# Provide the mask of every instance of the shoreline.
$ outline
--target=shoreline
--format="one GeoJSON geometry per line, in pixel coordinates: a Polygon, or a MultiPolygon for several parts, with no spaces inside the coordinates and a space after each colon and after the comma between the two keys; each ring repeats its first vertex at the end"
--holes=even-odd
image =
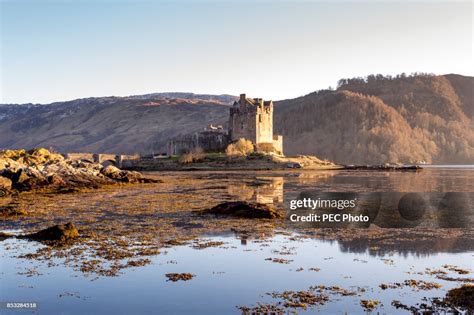
{"type": "Polygon", "coordinates": [[[349,166],[343,165],[321,166],[313,166],[296,168],[280,166],[280,165],[272,167],[263,167],[239,165],[234,167],[230,166],[202,166],[198,165],[190,166],[178,166],[172,167],[159,166],[155,167],[127,167],[122,169],[143,172],[161,172],[175,171],[182,172],[205,171],[220,171],[224,172],[229,171],[322,171],[335,170],[342,171],[346,170],[355,171],[420,171],[425,168],[417,165],[396,166],[392,165],[388,166],[384,165],[365,165],[349,166]]]}

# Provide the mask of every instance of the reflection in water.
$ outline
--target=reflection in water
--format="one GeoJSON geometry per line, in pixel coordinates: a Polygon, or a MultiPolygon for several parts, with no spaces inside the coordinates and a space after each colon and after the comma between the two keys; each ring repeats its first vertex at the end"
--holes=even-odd
{"type": "Polygon", "coordinates": [[[472,226],[474,219],[474,193],[462,192],[450,192],[446,193],[438,192],[404,193],[396,192],[351,193],[347,192],[322,192],[308,190],[300,193],[295,200],[290,199],[286,201],[287,206],[287,217],[303,216],[307,218],[319,216],[320,221],[302,222],[293,222],[294,226],[320,228],[326,227],[339,228],[367,228],[373,225],[385,228],[466,228],[472,226]],[[351,217],[356,219],[343,221],[341,217],[351,217]],[[341,207],[345,203],[352,203],[350,207],[341,207]],[[304,206],[296,206],[297,201],[304,206]],[[362,215],[366,220],[358,220],[362,215]],[[340,207],[336,207],[338,203],[340,207]]]}
{"type": "Polygon", "coordinates": [[[283,177],[267,177],[257,176],[254,182],[247,184],[244,183],[230,184],[227,189],[228,193],[232,199],[240,200],[253,201],[266,204],[279,204],[283,203],[283,185],[284,181],[283,177]]]}
{"type": "Polygon", "coordinates": [[[317,182],[324,182],[329,180],[329,178],[336,175],[338,171],[326,170],[328,171],[310,172],[304,172],[297,175],[298,181],[299,184],[304,185],[309,184],[313,184],[317,182]]]}
{"type": "MultiPolygon", "coordinates": [[[[425,237],[415,238],[413,235],[409,238],[400,237],[389,239],[377,239],[370,242],[363,238],[361,239],[341,240],[337,241],[340,247],[341,251],[349,253],[367,253],[372,256],[383,256],[395,253],[404,256],[411,254],[418,257],[431,256],[436,253],[460,253],[474,251],[474,245],[472,241],[473,234],[467,238],[465,234],[457,238],[456,231],[452,237],[441,237],[434,235],[430,238],[428,233],[425,237]]],[[[448,230],[446,233],[450,233],[448,230]]]]}
{"type": "MultiPolygon", "coordinates": [[[[474,221],[474,169],[460,170],[429,169],[418,172],[364,172],[334,171],[270,173],[266,177],[256,173],[238,174],[222,174],[227,180],[228,199],[254,201],[274,205],[289,210],[291,200],[309,198],[315,199],[329,196],[337,199],[336,192],[341,195],[339,199],[358,199],[358,207],[346,213],[369,215],[370,223],[361,223],[341,224],[336,227],[368,227],[374,224],[379,227],[410,228],[457,228],[470,227],[474,221]]],[[[334,227],[334,224],[323,225],[319,224],[312,227],[334,227]]],[[[304,214],[304,209],[299,209],[300,214],[304,214]]],[[[314,212],[307,210],[307,214],[314,212]]]]}
{"type": "Polygon", "coordinates": [[[467,228],[472,227],[472,210],[474,206],[474,194],[451,192],[445,193],[438,206],[439,214],[438,212],[439,219],[441,223],[441,227],[447,228],[454,227],[460,227],[467,228]]]}
{"type": "MultiPolygon", "coordinates": [[[[231,198],[272,204],[284,208],[288,211],[290,200],[311,196],[315,198],[324,196],[324,192],[349,192],[339,194],[342,199],[358,198],[360,206],[352,213],[370,215],[370,223],[350,223],[337,226],[347,228],[415,228],[419,230],[437,228],[472,228],[474,212],[474,169],[464,170],[430,170],[418,172],[361,172],[331,171],[272,174],[266,176],[246,174],[247,184],[236,185],[230,180],[228,190],[231,198]],[[454,191],[443,192],[446,188],[454,191]]],[[[474,250],[471,233],[460,233],[452,229],[446,229],[434,234],[427,232],[420,233],[418,237],[411,232],[409,237],[404,237],[403,233],[395,235],[389,240],[382,237],[377,237],[368,242],[367,237],[339,239],[341,250],[360,253],[365,252],[375,255],[381,255],[392,252],[403,254],[412,253],[424,255],[440,252],[461,252],[474,250]]],[[[305,232],[317,225],[291,223],[287,221],[284,228],[305,232]]],[[[334,224],[320,225],[316,227],[334,227],[334,224]]],[[[329,233],[332,240],[337,239],[333,233],[329,233]]],[[[304,210],[299,209],[299,214],[305,214],[304,210]]]]}
{"type": "MultiPolygon", "coordinates": [[[[436,228],[471,227],[473,220],[473,205],[474,179],[474,169],[430,170],[418,172],[314,171],[244,172],[166,172],[157,174],[167,185],[138,186],[121,189],[110,189],[89,193],[87,198],[80,194],[21,195],[16,197],[2,198],[0,208],[19,209],[35,215],[15,216],[0,221],[1,230],[35,230],[46,227],[52,222],[74,222],[80,226],[85,225],[91,230],[103,230],[108,236],[116,234],[139,235],[138,239],[149,236],[139,234],[152,231],[159,240],[169,237],[171,229],[178,228],[191,236],[202,232],[217,233],[222,232],[208,230],[215,223],[193,219],[189,211],[207,208],[226,200],[244,200],[270,204],[289,211],[289,201],[304,197],[330,195],[337,191],[343,199],[358,198],[361,205],[354,213],[368,215],[372,218],[369,223],[361,222],[338,225],[347,228],[436,228]],[[411,193],[394,192],[393,188],[403,188],[411,193]],[[445,187],[453,190],[443,193],[445,187]],[[430,185],[418,186],[428,181],[430,185]]],[[[452,247],[420,242],[420,246],[407,244],[406,248],[415,252],[419,250],[425,252],[441,250],[456,251],[473,249],[468,242],[452,242],[452,247]]],[[[307,232],[316,227],[333,228],[333,224],[319,225],[297,224],[286,220],[279,228],[307,232]]],[[[380,252],[385,247],[393,249],[404,247],[388,242],[379,242],[380,252]]],[[[371,246],[365,237],[361,237],[365,250],[371,246]]],[[[330,232],[330,239],[343,239],[338,235],[330,232]]],[[[446,237],[452,237],[453,230],[446,230],[446,237]]],[[[406,243],[416,243],[411,236],[406,243]]],[[[426,233],[419,238],[428,238],[426,233]]]]}
{"type": "MultiPolygon", "coordinates": [[[[391,306],[392,300],[399,300],[408,305],[415,305],[427,297],[442,297],[448,289],[458,286],[456,282],[443,280],[426,273],[427,268],[440,270],[454,277],[460,277],[442,266],[446,263],[471,271],[470,253],[452,254],[441,253],[434,259],[427,257],[389,253],[384,257],[368,255],[364,251],[354,250],[347,251],[334,243],[307,240],[293,241],[291,235],[285,236],[279,235],[267,240],[246,240],[244,247],[235,238],[215,237],[209,240],[216,242],[225,242],[223,246],[199,249],[187,246],[180,246],[168,249],[167,253],[153,257],[151,265],[130,269],[119,277],[109,278],[96,278],[86,277],[76,272],[69,272],[56,265],[57,259],[48,268],[48,263],[40,261],[25,264],[21,259],[10,257],[11,252],[1,251],[0,260],[2,270],[0,291],[3,299],[14,301],[35,301],[40,303],[40,313],[51,314],[65,313],[72,314],[149,314],[153,313],[168,314],[239,314],[236,305],[254,305],[258,302],[275,303],[272,297],[266,293],[290,290],[306,290],[311,286],[336,286],[346,289],[363,288],[364,292],[354,296],[330,296],[328,301],[316,309],[298,309],[298,314],[337,314],[346,312],[352,314],[365,314],[359,303],[360,299],[378,299],[384,305],[377,311],[383,314],[405,314],[391,306]],[[441,284],[442,288],[428,291],[406,287],[398,289],[382,290],[379,284],[402,282],[408,279],[420,279],[441,284]],[[166,281],[165,274],[187,272],[197,275],[191,281],[176,283],[166,281]],[[280,257],[288,260],[289,264],[280,264],[267,260],[268,257],[280,257]],[[22,275],[24,268],[33,268],[35,276],[22,275]]],[[[35,245],[22,242],[21,246],[15,249],[14,256],[25,254],[35,245]]],[[[5,246],[14,246],[13,241],[8,241],[5,246]]]]}
{"type": "MultiPolygon", "coordinates": [[[[358,300],[376,298],[383,302],[382,313],[393,314],[399,312],[389,304],[395,298],[411,306],[426,297],[443,296],[447,289],[460,285],[456,281],[439,279],[425,273],[426,268],[439,268],[447,264],[454,264],[471,272],[474,233],[468,219],[474,188],[474,170],[450,170],[436,169],[419,172],[311,171],[245,172],[166,172],[156,174],[164,183],[96,190],[85,194],[26,194],[1,200],[0,207],[12,209],[22,207],[28,215],[5,217],[0,221],[0,230],[29,231],[68,221],[74,222],[87,237],[86,242],[69,247],[50,249],[38,244],[10,238],[0,242],[0,283],[1,297],[10,300],[39,301],[44,313],[89,313],[99,310],[103,313],[201,313],[236,314],[236,305],[251,304],[260,298],[272,302],[267,292],[306,289],[310,286],[321,284],[350,288],[356,286],[367,288],[363,296],[345,297],[321,306],[322,313],[362,313],[358,300]],[[290,200],[303,196],[343,191],[353,196],[377,196],[378,211],[368,213],[374,220],[367,229],[355,224],[343,229],[316,229],[287,222],[264,222],[239,219],[204,217],[193,212],[229,200],[246,200],[270,204],[287,209],[290,200]],[[386,282],[402,282],[413,277],[442,283],[442,289],[431,291],[414,291],[409,288],[398,290],[380,290],[379,285],[386,282]],[[196,274],[195,279],[185,283],[166,282],[166,272],[196,274]],[[96,277],[106,267],[117,268],[117,277],[96,277]],[[387,222],[395,222],[406,229],[385,229],[387,222]],[[285,258],[289,264],[275,263],[267,258],[285,258]],[[208,238],[197,248],[195,239],[204,235],[208,238]],[[454,226],[463,222],[465,229],[441,229],[454,226]],[[93,273],[91,268],[95,263],[100,268],[93,273]],[[208,236],[220,233],[231,237],[208,236]],[[404,198],[407,192],[419,194],[404,198]],[[81,298],[71,298],[71,291],[81,298]],[[423,211],[416,212],[423,205],[423,211]]],[[[450,277],[472,278],[472,274],[464,275],[449,274],[450,277]]]]}
{"type": "MultiPolygon", "coordinates": [[[[269,179],[270,183],[261,186],[257,186],[255,191],[256,193],[256,201],[260,203],[270,204],[277,203],[282,203],[284,198],[283,189],[283,184],[284,182],[283,177],[273,177],[269,179]]],[[[257,180],[264,179],[260,177],[257,177],[257,180]]]]}

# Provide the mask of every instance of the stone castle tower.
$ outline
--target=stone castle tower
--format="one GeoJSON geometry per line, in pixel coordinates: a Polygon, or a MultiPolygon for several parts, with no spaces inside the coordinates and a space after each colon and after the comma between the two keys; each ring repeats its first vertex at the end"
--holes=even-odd
{"type": "Polygon", "coordinates": [[[241,94],[238,102],[234,102],[233,106],[230,110],[229,127],[228,129],[230,141],[234,141],[243,138],[250,140],[256,145],[257,150],[262,151],[270,151],[274,150],[283,155],[282,135],[273,135],[273,101],[265,101],[260,98],[247,98],[245,94],[241,94]]]}

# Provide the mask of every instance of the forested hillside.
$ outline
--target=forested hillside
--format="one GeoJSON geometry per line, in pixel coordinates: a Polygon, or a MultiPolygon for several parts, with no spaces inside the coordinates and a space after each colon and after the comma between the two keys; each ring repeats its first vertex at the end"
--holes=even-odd
{"type": "Polygon", "coordinates": [[[296,153],[317,154],[321,157],[347,163],[405,162],[425,161],[436,163],[474,163],[474,130],[473,115],[474,109],[473,98],[474,78],[456,75],[436,76],[424,74],[418,74],[410,76],[401,75],[396,77],[370,76],[366,78],[342,79],[336,91],[322,91],[310,94],[300,98],[278,102],[275,120],[276,131],[285,135],[285,149],[287,153],[296,153]]]}

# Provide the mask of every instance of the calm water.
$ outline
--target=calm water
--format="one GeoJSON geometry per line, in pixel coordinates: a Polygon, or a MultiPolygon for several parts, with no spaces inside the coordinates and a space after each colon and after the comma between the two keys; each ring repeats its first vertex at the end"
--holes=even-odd
{"type": "MultiPolygon", "coordinates": [[[[407,313],[391,306],[391,300],[398,300],[408,305],[420,303],[424,297],[443,297],[448,289],[459,286],[459,282],[439,280],[435,276],[419,275],[427,268],[438,269],[447,264],[470,270],[470,274],[461,276],[449,272],[450,276],[472,278],[474,269],[474,253],[472,245],[449,239],[436,246],[427,245],[424,238],[399,248],[396,240],[381,251],[370,251],[371,244],[367,241],[328,241],[304,238],[293,238],[294,233],[289,226],[287,230],[277,230],[274,236],[244,241],[231,234],[216,236],[200,236],[204,240],[223,241],[224,245],[197,250],[187,245],[167,248],[158,255],[151,257],[151,265],[126,269],[117,277],[98,277],[78,271],[63,263],[67,257],[44,261],[35,261],[18,258],[21,254],[30,253],[43,246],[37,243],[11,239],[0,242],[0,301],[38,302],[39,307],[35,312],[43,314],[88,314],[92,313],[131,314],[239,314],[238,305],[252,306],[259,302],[277,302],[266,293],[289,290],[305,290],[314,285],[336,285],[347,289],[366,288],[359,296],[330,295],[331,300],[324,305],[305,311],[309,313],[336,314],[365,314],[359,303],[360,299],[378,299],[384,304],[376,311],[388,314],[407,313]],[[442,288],[426,291],[409,288],[382,290],[378,287],[381,283],[403,282],[408,279],[421,279],[442,284],[442,288]],[[188,272],[197,275],[190,282],[166,282],[165,273],[188,272]],[[287,264],[279,264],[264,259],[271,257],[292,260],[287,264]],[[32,268],[37,271],[33,274],[20,274],[32,268]],[[308,268],[321,268],[318,273],[308,268]]],[[[444,167],[416,172],[350,172],[346,171],[260,172],[172,172],[155,174],[170,184],[165,189],[160,185],[130,187],[78,195],[48,196],[48,207],[62,209],[61,215],[73,218],[77,211],[90,211],[97,215],[112,211],[122,212],[128,207],[153,206],[153,199],[146,198],[146,204],[140,205],[140,196],[171,195],[170,206],[197,209],[226,200],[250,200],[287,206],[288,201],[304,191],[369,192],[474,192],[474,167],[452,169],[444,167]],[[175,205],[180,196],[197,196],[184,204],[175,205]]],[[[52,214],[44,218],[0,221],[0,230],[27,230],[60,220],[52,214]]],[[[32,207],[35,201],[25,198],[24,203],[32,207]]],[[[156,208],[157,216],[166,203],[156,208]]],[[[38,201],[35,211],[43,211],[38,201]]]]}

